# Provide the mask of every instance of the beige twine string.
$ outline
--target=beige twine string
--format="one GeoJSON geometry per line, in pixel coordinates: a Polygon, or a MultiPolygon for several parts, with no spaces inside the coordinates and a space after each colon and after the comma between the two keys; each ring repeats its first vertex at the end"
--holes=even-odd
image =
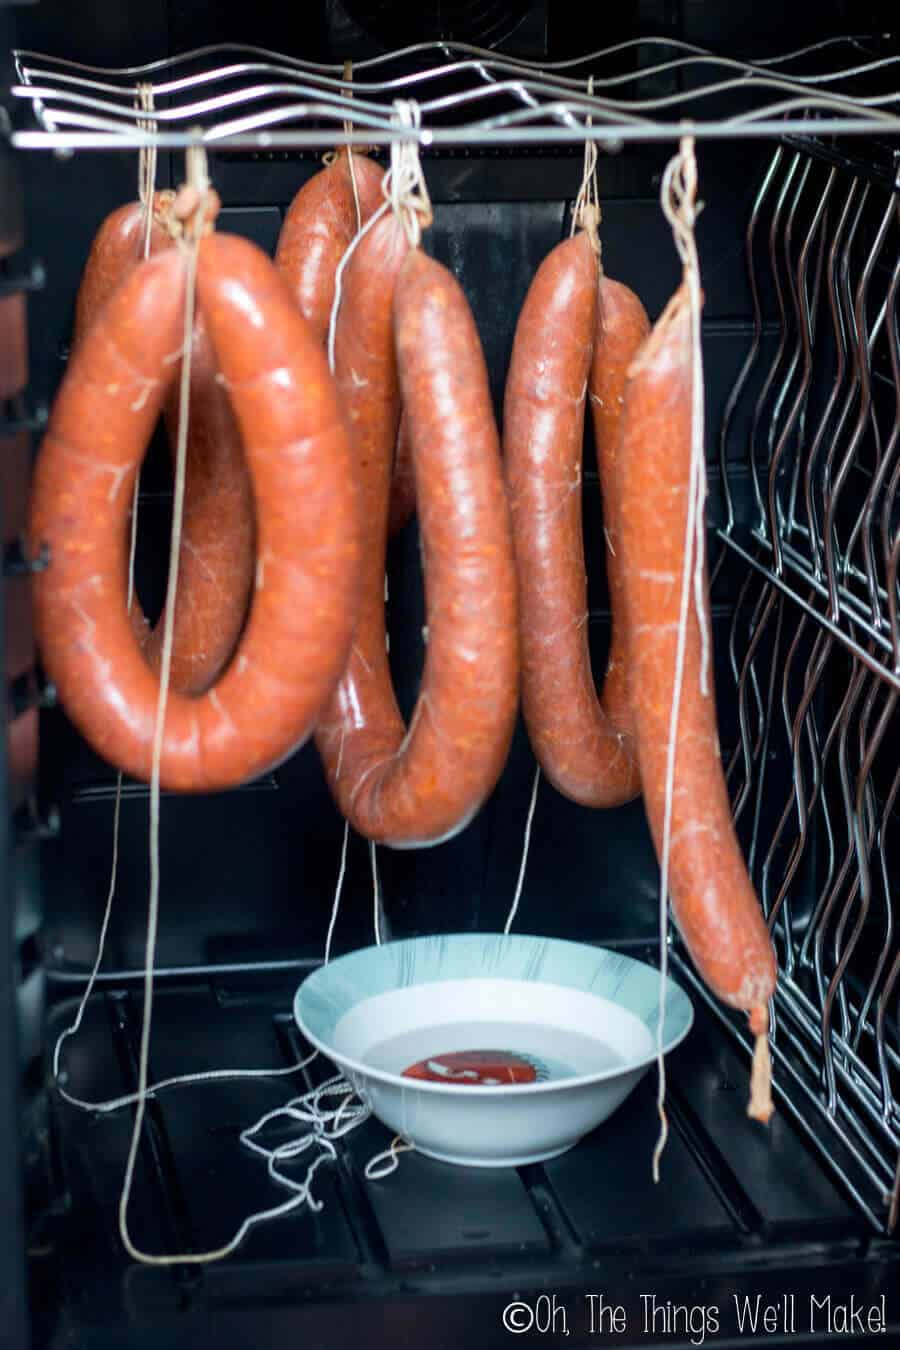
{"type": "MultiPolygon", "coordinates": [[[[392,142],[390,167],[382,179],[382,192],[386,200],[372,215],[356,235],[341,259],[335,274],[335,291],[328,332],[327,351],[330,369],[334,373],[336,325],[342,297],[344,272],[358,245],[389,209],[393,210],[403,228],[412,247],[418,246],[423,228],[427,228],[433,220],[432,207],[420,160],[417,138],[412,138],[392,142]]],[[[392,120],[396,127],[418,129],[421,123],[421,112],[416,102],[396,100],[392,120]]]]}
{"type": "Polygon", "coordinates": [[[176,449],[174,499],[158,699],[153,741],[150,792],[150,885],[144,969],[143,1011],[138,1070],[138,1095],[119,1207],[119,1233],[124,1246],[131,1258],[145,1264],[164,1266],[215,1260],[226,1254],[232,1246],[211,1252],[174,1255],[146,1254],[133,1245],[128,1229],[128,1207],[146,1110],[153,997],[153,983],[159,910],[159,877],[160,773],[174,640],[174,620],[179,568],[185,485],[192,357],[196,299],[196,280],[199,244],[208,203],[209,185],[205,153],[199,145],[187,149],[187,187],[198,195],[195,228],[185,228],[176,246],[184,250],[186,262],[186,285],[181,373],[179,389],[179,417],[176,449]]]}
{"type": "MultiPolygon", "coordinates": [[[[153,203],[157,172],[157,148],[155,144],[141,145],[139,152],[138,181],[138,192],[142,210],[142,257],[149,257],[153,220],[153,203]]],[[[154,96],[152,84],[143,82],[137,85],[137,102],[142,112],[152,113],[154,109],[154,96]]],[[[151,118],[138,118],[137,125],[140,130],[150,133],[156,133],[156,122],[151,118]]]]}
{"type": "MultiPolygon", "coordinates": [[[[599,199],[598,170],[598,154],[596,142],[589,138],[585,139],[583,177],[573,208],[570,234],[573,236],[578,228],[584,229],[599,263],[601,252],[599,233],[601,214],[599,199]]],[[[587,81],[587,93],[589,97],[593,96],[593,75],[587,81]]],[[[589,114],[586,120],[587,129],[592,126],[592,118],[589,114]]]]}
{"type": "MultiPolygon", "coordinates": [[[[166,1089],[242,1079],[271,1078],[297,1074],[317,1057],[317,1050],[285,1067],[215,1069],[173,1076],[147,1085],[159,892],[159,791],[158,756],[170,675],[172,633],[164,626],[163,661],[154,745],[154,772],[151,779],[151,881],[144,976],[144,1005],[138,1091],[107,1100],[88,1101],[66,1091],[67,1074],[60,1064],[64,1042],[79,1031],[102,965],[116,887],[118,858],[122,773],[118,775],[114,815],[110,882],[94,963],[71,1024],[60,1033],[55,1045],[51,1071],[61,1098],[80,1109],[103,1115],[133,1104],[137,1109],[119,1207],[120,1236],[129,1255],[143,1264],[160,1266],[221,1260],[234,1252],[254,1226],[290,1213],[306,1203],[314,1212],[323,1208],[311,1193],[312,1180],[322,1163],[336,1156],[334,1141],[363,1122],[370,1110],[363,1105],[346,1109],[354,1095],[351,1085],[338,1076],[266,1115],[241,1133],[241,1144],[266,1159],[268,1177],[292,1192],[286,1201],[248,1215],[230,1241],[214,1251],[168,1256],[143,1253],[132,1244],[127,1227],[127,1214],[147,1099],[166,1089]],[[284,1116],[309,1127],[303,1136],[269,1148],[257,1144],[256,1137],[271,1119],[284,1116]],[[280,1170],[280,1163],[296,1157],[314,1145],[318,1150],[300,1183],[280,1170]],[[323,1099],[339,1092],[345,1099],[336,1111],[322,1106],[323,1099]]],[[[209,186],[203,151],[190,155],[187,187],[178,194],[174,209],[159,219],[187,254],[189,266],[185,342],[172,359],[184,358],[181,375],[179,439],[176,454],[176,508],[173,520],[166,614],[173,612],[172,596],[177,583],[175,559],[179,557],[188,420],[191,342],[197,243],[213,226],[206,220],[204,198],[209,186]],[[193,213],[192,228],[181,219],[193,213]]],[[[349,827],[345,824],[339,871],[325,945],[324,964],[328,964],[345,876],[349,827]]],[[[127,597],[129,611],[133,603],[136,518],[133,514],[127,597]]],[[[400,1141],[395,1139],[390,1148],[372,1157],[372,1167],[389,1156],[386,1175],[397,1167],[400,1141]]],[[[379,894],[373,858],[377,926],[379,894]]]]}
{"type": "MultiPolygon", "coordinates": [[[[355,170],[354,153],[365,154],[369,148],[365,146],[353,147],[348,144],[346,148],[347,153],[348,169],[354,201],[357,233],[360,229],[362,224],[361,207],[355,170]]],[[[342,77],[343,81],[347,86],[346,97],[351,100],[353,96],[352,87],[353,72],[352,67],[352,61],[348,59],[344,64],[342,77]]],[[[337,150],[331,150],[322,155],[322,162],[327,167],[333,166],[338,160],[341,152],[337,150]]],[[[344,134],[348,136],[353,132],[353,121],[346,118],[343,123],[344,134]]]]}
{"type": "MultiPolygon", "coordinates": [[[[348,170],[354,202],[356,225],[357,234],[362,226],[361,207],[355,169],[353,148],[348,143],[347,150],[348,170]]],[[[353,95],[352,86],[352,61],[348,60],[344,64],[343,79],[347,86],[347,97],[352,100],[353,95]]],[[[345,120],[343,126],[345,134],[349,136],[354,128],[351,120],[345,120]]]]}
{"type": "MultiPolygon", "coordinates": [[[[187,151],[187,185],[178,198],[192,212],[176,242],[186,255],[186,286],[173,513],[158,702],[153,742],[150,799],[150,887],[144,969],[144,992],[135,1115],[119,1206],[119,1233],[125,1249],[134,1260],[153,1266],[200,1264],[221,1260],[233,1253],[252,1226],[292,1211],[304,1201],[316,1212],[322,1208],[309,1189],[317,1169],[336,1154],[332,1141],[361,1123],[370,1111],[365,1105],[347,1114],[345,1104],[353,1095],[352,1087],[339,1081],[323,1085],[313,1092],[313,1129],[295,1143],[270,1152],[257,1148],[266,1155],[269,1174],[293,1192],[284,1203],[248,1216],[230,1241],[210,1251],[175,1254],[147,1254],[133,1244],[128,1229],[128,1208],[146,1109],[152,1017],[154,973],[159,911],[159,875],[160,771],[174,638],[174,620],[183,515],[199,239],[209,230],[205,215],[209,208],[209,181],[204,150],[198,144],[187,151]],[[296,1183],[277,1169],[278,1161],[301,1153],[318,1142],[321,1152],[309,1166],[304,1182],[296,1183]],[[335,1088],[346,1097],[337,1111],[323,1116],[317,1105],[319,1095],[335,1088]]],[[[253,1148],[252,1139],[278,1108],[241,1134],[242,1142],[253,1148]]],[[[335,900],[335,920],[346,854],[344,849],[335,900]]],[[[377,924],[379,895],[374,857],[373,876],[377,924]]],[[[396,1139],[389,1150],[395,1169],[399,1150],[396,1139]]],[[[370,1161],[374,1164],[384,1155],[380,1154],[370,1161]]],[[[311,1117],[298,1111],[305,1121],[311,1117]]]]}
{"type": "Polygon", "coordinates": [[[669,877],[676,752],[692,577],[702,646],[700,681],[701,692],[708,697],[709,635],[704,563],[704,503],[706,492],[704,445],[704,395],[700,325],[701,301],[699,266],[693,229],[700,208],[696,201],[697,173],[693,138],[685,137],[666,169],[661,188],[661,207],[673,230],[676,247],[684,267],[684,281],[689,293],[692,339],[691,456],[676,663],[669,725],[659,905],[660,951],[660,979],[657,1029],[658,1109],[660,1129],[652,1160],[653,1182],[659,1182],[659,1165],[668,1135],[668,1123],[665,1107],[666,1081],[663,1049],[668,966],[669,877]]]}
{"type": "Polygon", "coordinates": [[[661,192],[662,208],[672,229],[676,246],[684,267],[684,278],[690,301],[692,344],[692,424],[691,479],[696,556],[693,576],[696,608],[701,638],[700,688],[703,696],[710,696],[709,677],[711,649],[710,629],[705,582],[705,531],[704,504],[707,491],[704,446],[704,390],[701,333],[702,300],[699,265],[695,237],[695,222],[704,204],[696,202],[697,172],[693,138],[685,136],[682,140],[680,153],[671,160],[664,175],[661,192]]]}
{"type": "MultiPolygon", "coordinates": [[[[690,306],[692,353],[692,438],[682,602],[676,672],[669,736],[661,893],[661,911],[666,911],[675,750],[683,668],[690,581],[693,577],[695,607],[701,640],[700,691],[704,697],[711,697],[711,630],[706,589],[705,546],[706,539],[704,507],[707,491],[704,439],[704,388],[701,327],[702,296],[694,227],[703,203],[697,202],[697,168],[692,137],[682,138],[679,154],[670,161],[663,179],[661,197],[663,210],[673,230],[676,247],[683,265],[690,306]]],[[[771,1093],[771,1061],[768,1040],[768,1008],[764,1005],[752,1010],[751,1023],[755,1039],[751,1078],[751,1092],[747,1113],[751,1118],[768,1121],[774,1110],[771,1093]]]]}
{"type": "Polygon", "coordinates": [[[503,930],[504,935],[508,935],[516,918],[524,885],[529,852],[533,821],[535,812],[541,774],[540,765],[536,764],[528,810],[527,810],[522,852],[517,880],[513,898],[503,930]]]}
{"type": "MultiPolygon", "coordinates": [[[[420,159],[418,134],[391,143],[390,168],[382,186],[395,214],[403,227],[411,247],[418,247],[421,241],[422,230],[432,223],[433,211],[420,159]]],[[[418,133],[421,126],[421,109],[415,101],[395,100],[394,105],[394,120],[399,126],[418,133]]]]}

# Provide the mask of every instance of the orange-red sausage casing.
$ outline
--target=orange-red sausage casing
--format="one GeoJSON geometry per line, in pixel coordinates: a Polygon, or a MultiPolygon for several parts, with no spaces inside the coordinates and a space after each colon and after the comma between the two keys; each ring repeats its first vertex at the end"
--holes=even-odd
{"type": "MultiPolygon", "coordinates": [[[[623,557],[622,586],[626,605],[627,667],[646,810],[658,857],[662,852],[669,729],[676,665],[691,457],[692,341],[689,292],[681,285],[628,371],[620,448],[616,463],[618,521],[623,557]]],[[[776,981],[776,963],[767,928],[737,841],[721,763],[711,668],[707,696],[700,689],[701,639],[692,578],[676,744],[669,883],[674,915],[697,969],[712,991],[727,1004],[750,1012],[753,1030],[761,1031],[776,981]]]]}
{"type": "MultiPolygon", "coordinates": [[[[345,664],[357,610],[360,556],[354,481],[347,435],[327,361],[266,255],[243,239],[213,234],[200,242],[196,293],[222,379],[240,428],[252,479],[258,519],[258,551],[252,607],[238,652],[215,686],[195,698],[171,692],[165,722],[160,782],[165,789],[210,791],[236,785],[276,765],[304,741],[345,664]]],[[[35,470],[29,546],[50,549],[50,564],[33,582],[37,631],[45,665],[74,724],[100,754],[132,776],[149,778],[158,692],[157,679],[144,660],[126,614],[125,528],[135,474],[171,381],[182,339],[186,260],[179,250],[165,250],[130,270],[79,345],[58,393],[35,470]]]]}
{"type": "MultiPolygon", "coordinates": [[[[143,255],[145,217],[143,203],[133,200],[115,209],[103,220],[92,242],[76,295],[73,340],[73,347],[88,330],[102,307],[125,274],[143,255]]],[[[170,245],[172,240],[163,223],[166,213],[170,210],[176,194],[167,190],[154,193],[150,232],[150,254],[170,245]]]]}
{"type": "MultiPolygon", "coordinates": [[[[170,680],[172,688],[183,693],[201,693],[213,683],[232,655],[246,617],[254,566],[254,513],[250,480],[237,425],[229,402],[217,380],[218,371],[202,317],[198,315],[193,336],[184,513],[170,680]]],[[[76,299],[74,346],[80,342],[117,284],[142,255],[145,219],[142,203],[134,201],[112,212],[104,221],[94,239],[76,299]]],[[[164,223],[172,210],[175,192],[155,193],[150,234],[150,253],[173,246],[173,238],[164,223]]],[[[135,597],[131,619],[152,669],[160,667],[164,615],[151,632],[135,597]]],[[[179,363],[166,401],[165,418],[173,459],[179,424],[179,363]]]]}
{"type": "MultiPolygon", "coordinates": [[[[358,225],[347,151],[342,149],[328,166],[313,176],[297,193],[286,213],[276,248],[275,264],[287,281],[302,313],[322,345],[326,344],[334,298],[336,270],[358,229],[358,225]]],[[[384,201],[381,186],[384,172],[378,164],[363,154],[353,152],[353,165],[362,225],[384,201]]]]}
{"type": "Polygon", "coordinates": [[[627,286],[601,273],[598,291],[597,321],[589,386],[589,396],[603,509],[606,569],[611,615],[611,638],[602,692],[602,708],[618,735],[631,763],[635,796],[640,789],[632,709],[628,698],[626,629],[622,574],[624,560],[619,542],[616,458],[619,450],[626,378],[629,365],[650,333],[651,325],[641,301],[627,286]]]}
{"type": "Polygon", "coordinates": [[[401,414],[394,458],[388,525],[388,532],[391,537],[400,532],[413,517],[416,507],[415,479],[412,447],[410,441],[407,419],[401,414]]]}
{"type": "Polygon", "coordinates": [[[336,337],[336,376],[350,417],[363,484],[364,596],[350,663],[315,736],[338,807],[359,833],[396,848],[438,844],[463,829],[496,784],[508,751],[517,708],[516,584],[507,509],[486,369],[474,321],[460,287],[445,269],[416,249],[408,252],[400,225],[392,217],[378,223],[359,244],[347,268],[336,337]],[[419,697],[408,730],[396,706],[385,649],[383,576],[391,473],[401,393],[414,457],[428,620],[426,658],[419,697]]]}
{"type": "MultiPolygon", "coordinates": [[[[629,800],[640,790],[636,759],[617,698],[615,720],[609,713],[606,687],[598,700],[589,656],[587,592],[582,529],[582,466],[585,401],[590,381],[592,395],[617,407],[607,386],[615,385],[623,347],[640,339],[615,327],[608,335],[598,317],[598,264],[587,233],[581,232],[554,248],[541,265],[530,288],[517,325],[504,402],[504,466],[512,520],[520,594],[520,635],[523,713],[536,758],[552,784],[568,798],[587,806],[611,807],[629,800]]],[[[611,418],[599,419],[598,462],[609,457],[611,418]]],[[[613,639],[622,625],[613,593],[613,639]]],[[[612,495],[604,483],[604,508],[612,495]]]]}
{"type": "MultiPolygon", "coordinates": [[[[341,151],[332,163],[309,180],[297,194],[286,215],[276,250],[276,264],[290,285],[302,311],[325,347],[327,342],[334,299],[337,268],[357,232],[357,215],[346,151],[341,151]]],[[[388,525],[389,535],[394,535],[410,520],[415,510],[415,491],[411,452],[403,418],[397,440],[388,525]]],[[[382,192],[383,170],[361,153],[352,152],[359,204],[360,226],[364,226],[385,200],[382,192]]]]}

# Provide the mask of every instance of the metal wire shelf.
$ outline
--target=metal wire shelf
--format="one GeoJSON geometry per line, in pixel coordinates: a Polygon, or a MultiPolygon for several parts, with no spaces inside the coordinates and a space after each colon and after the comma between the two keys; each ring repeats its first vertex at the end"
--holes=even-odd
{"type": "Polygon", "coordinates": [[[474,147],[578,144],[588,136],[611,151],[629,142],[666,141],[688,133],[702,139],[770,136],[807,130],[814,115],[819,134],[900,134],[900,58],[887,35],[836,38],[775,57],[745,62],[668,38],[647,38],[621,43],[570,61],[541,65],[453,42],[424,43],[356,63],[351,88],[342,78],[342,68],[307,62],[254,46],[210,46],[142,66],[118,69],[87,66],[25,50],[14,52],[18,80],[11,95],[30,107],[34,122],[12,132],[19,148],[183,148],[198,141],[220,150],[313,149],[339,144],[387,145],[412,133],[398,124],[395,100],[415,100],[422,120],[414,135],[424,147],[474,147]],[[138,111],[137,85],[151,86],[153,114],[138,111]]]}
{"type": "Polygon", "coordinates": [[[894,160],[894,179],[797,144],[776,147],[754,204],[745,239],[755,330],[722,421],[720,449],[728,512],[721,566],[737,555],[745,576],[729,639],[741,741],[728,768],[735,817],[778,951],[780,972],[773,1027],[775,1059],[783,1068],[785,1095],[809,1122],[815,1142],[876,1226],[892,1231],[900,1217],[900,964],[895,843],[900,771],[897,767],[900,682],[900,514],[900,160],[894,160]],[[735,466],[749,467],[750,507],[740,503],[735,466]],[[737,409],[752,410],[746,444],[736,444],[737,409]],[[768,340],[764,314],[778,313],[777,338],[768,340]]]}

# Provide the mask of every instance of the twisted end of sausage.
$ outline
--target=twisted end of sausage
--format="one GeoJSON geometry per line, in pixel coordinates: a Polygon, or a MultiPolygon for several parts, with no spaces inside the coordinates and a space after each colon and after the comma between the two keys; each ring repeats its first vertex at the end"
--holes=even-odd
{"type": "Polygon", "coordinates": [[[767,1040],[767,1002],[775,988],[777,965],[770,935],[740,849],[721,763],[712,679],[705,688],[701,682],[702,642],[696,590],[690,577],[685,608],[685,547],[692,462],[693,337],[689,291],[682,283],[628,371],[622,448],[616,468],[620,491],[629,641],[629,676],[647,813],[658,856],[662,856],[666,814],[666,784],[672,774],[669,883],[675,917],[696,968],[712,992],[728,1005],[751,1013],[751,1025],[757,1037],[750,1107],[752,1117],[765,1121],[771,1114],[771,1072],[767,1040]],[[681,626],[684,619],[683,678],[671,765],[671,713],[681,626]]]}
{"type": "Polygon", "coordinates": [[[747,1109],[747,1116],[767,1125],[775,1111],[772,1098],[771,1061],[768,1039],[768,1010],[765,1004],[752,1009],[750,1016],[750,1024],[756,1035],[751,1072],[751,1094],[747,1109]]]}
{"type": "Polygon", "coordinates": [[[169,194],[169,200],[161,205],[155,214],[155,218],[171,239],[178,240],[194,239],[208,235],[213,231],[221,206],[219,194],[212,188],[201,189],[191,184],[184,184],[177,193],[169,194]]]}

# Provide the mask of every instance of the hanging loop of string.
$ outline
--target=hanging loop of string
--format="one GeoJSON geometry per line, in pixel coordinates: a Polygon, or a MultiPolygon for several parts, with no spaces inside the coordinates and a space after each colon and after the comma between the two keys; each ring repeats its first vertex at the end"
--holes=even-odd
{"type": "MultiPolygon", "coordinates": [[[[354,202],[356,226],[356,234],[360,231],[362,224],[361,206],[355,168],[353,148],[348,144],[347,151],[348,170],[354,202]]],[[[347,86],[347,98],[352,100],[352,61],[348,60],[344,64],[343,78],[347,86]]],[[[344,132],[349,136],[354,128],[351,120],[345,120],[343,124],[344,132]]]]}
{"type": "MultiPolygon", "coordinates": [[[[599,228],[601,217],[598,177],[598,154],[596,142],[589,138],[585,139],[583,177],[572,211],[571,234],[580,228],[584,230],[598,259],[601,251],[599,228]]],[[[587,89],[588,97],[593,96],[593,76],[588,78],[587,89]]],[[[591,128],[593,118],[589,115],[586,120],[586,128],[591,128]]]]}
{"type": "MultiPolygon", "coordinates": [[[[223,1069],[173,1076],[151,1085],[148,1078],[156,939],[159,913],[159,768],[174,635],[172,631],[184,497],[192,341],[195,309],[197,250],[201,237],[211,229],[210,186],[204,149],[198,144],[188,149],[186,182],[163,221],[187,259],[186,306],[179,399],[180,411],[166,617],[151,780],[150,825],[151,879],[144,971],[144,1000],[137,1091],[102,1102],[86,1101],[65,1091],[66,1073],[60,1066],[63,1044],[80,1028],[102,964],[116,886],[118,856],[121,774],[114,815],[111,877],[95,960],[72,1023],[60,1034],[54,1049],[53,1073],[60,1095],[73,1106],[103,1114],[132,1104],[137,1106],[119,1205],[119,1232],[128,1255],[143,1264],[159,1266],[217,1261],[233,1253],[253,1226],[308,1204],[313,1212],[323,1208],[310,1189],[320,1164],[336,1157],[334,1142],[370,1116],[370,1107],[358,1101],[352,1086],[341,1074],[271,1112],[241,1133],[241,1144],[266,1158],[269,1177],[292,1192],[280,1205],[249,1215],[230,1242],[209,1252],[167,1255],[144,1253],[134,1246],[128,1230],[128,1209],[148,1099],[165,1089],[214,1081],[273,1077],[300,1072],[318,1056],[316,1051],[285,1068],[223,1069]],[[269,1122],[283,1116],[306,1127],[304,1133],[269,1149],[256,1138],[269,1122]],[[301,1183],[284,1172],[281,1167],[316,1145],[317,1151],[301,1183]],[[332,1094],[341,1097],[335,1110],[323,1106],[323,1100],[332,1094]]],[[[415,1146],[398,1135],[389,1148],[373,1156],[365,1175],[382,1178],[397,1169],[399,1154],[415,1146]]],[[[327,965],[345,876],[349,830],[345,824],[339,869],[325,949],[327,965]]],[[[156,157],[150,169],[145,155],[139,166],[141,201],[152,206],[156,157]]],[[[375,940],[380,943],[380,894],[375,857],[372,849],[375,940]]],[[[133,513],[127,606],[133,605],[136,517],[133,513]]],[[[390,196],[377,215],[383,214],[393,205],[390,196]]],[[[144,106],[151,106],[152,93],[144,93],[144,106]]]]}
{"type": "Polygon", "coordinates": [[[679,152],[666,167],[661,189],[662,209],[672,229],[675,245],[682,262],[690,303],[692,346],[692,432],[690,497],[692,501],[695,531],[693,579],[696,609],[701,639],[700,687],[703,695],[709,697],[711,646],[709,617],[705,581],[705,522],[703,506],[707,492],[706,469],[704,447],[704,395],[701,329],[702,295],[694,226],[704,204],[697,201],[697,170],[693,137],[683,137],[679,152]]]}
{"type": "MultiPolygon", "coordinates": [[[[360,230],[362,223],[361,208],[354,159],[354,153],[365,153],[366,147],[354,148],[348,144],[346,148],[348,170],[354,202],[356,225],[356,232],[360,230]]],[[[353,76],[352,61],[348,59],[344,63],[342,79],[347,87],[346,95],[349,101],[353,98],[352,82],[353,76]]],[[[337,150],[331,150],[322,155],[322,162],[326,167],[330,167],[336,163],[339,158],[341,152],[337,150]]],[[[343,123],[343,132],[349,137],[353,130],[353,121],[346,118],[343,123]]]]}
{"type": "MultiPolygon", "coordinates": [[[[262,1118],[242,1133],[241,1144],[266,1157],[269,1177],[292,1192],[283,1203],[248,1216],[230,1241],[212,1251],[175,1254],[144,1253],[132,1243],[128,1227],[128,1208],[146,1109],[152,1016],[154,968],[159,911],[160,870],[159,865],[160,767],[170,676],[185,486],[192,348],[196,305],[196,276],[200,241],[207,229],[211,203],[206,157],[202,146],[191,146],[187,155],[187,181],[173,208],[183,227],[176,244],[186,254],[186,290],[173,515],[158,704],[153,745],[150,803],[150,890],[144,970],[144,991],[135,1115],[119,1205],[119,1233],[125,1249],[133,1259],[149,1266],[165,1266],[214,1262],[231,1254],[255,1224],[287,1214],[304,1203],[317,1212],[323,1205],[311,1193],[311,1184],[320,1165],[337,1157],[334,1141],[361,1123],[371,1111],[366,1104],[352,1105],[354,1091],[341,1074],[262,1118]],[[256,1141],[256,1135],[272,1120],[285,1115],[308,1126],[302,1135],[269,1149],[256,1141]],[[279,1166],[315,1147],[317,1151],[301,1182],[292,1178],[279,1166]],[[341,1100],[334,1110],[322,1109],[322,1098],[337,1094],[341,1100]]],[[[339,902],[343,873],[342,866],[335,898],[335,911],[339,902]]],[[[314,1053],[290,1070],[306,1066],[314,1057],[314,1053]]]]}
{"type": "MultiPolygon", "coordinates": [[[[335,341],[337,318],[342,298],[344,273],[360,242],[385,214],[392,209],[403,227],[411,246],[416,247],[420,243],[422,230],[432,224],[433,212],[419,156],[417,140],[413,138],[392,143],[390,167],[382,179],[382,191],[385,201],[358,232],[341,259],[335,274],[335,292],[329,324],[327,350],[330,370],[335,370],[335,341]]],[[[392,121],[395,126],[418,128],[421,123],[421,111],[414,101],[395,100],[392,121]]]]}
{"type": "MultiPolygon", "coordinates": [[[[152,750],[150,796],[150,887],[144,969],[143,1007],[138,1069],[138,1095],[119,1206],[119,1234],[126,1250],[133,1259],[149,1264],[172,1264],[172,1258],[144,1253],[134,1246],[128,1228],[128,1206],[146,1110],[160,883],[159,831],[160,803],[160,772],[174,639],[174,620],[178,581],[185,487],[192,355],[196,300],[196,280],[199,244],[209,197],[209,182],[205,153],[201,146],[192,146],[187,153],[187,190],[197,195],[196,208],[191,226],[186,225],[178,245],[186,254],[186,277],[182,360],[179,390],[179,412],[169,564],[158,697],[152,750]]],[[[189,1259],[209,1259],[194,1254],[189,1259]]]]}
{"type": "Polygon", "coordinates": [[[657,1023],[658,1113],[661,1126],[652,1159],[653,1180],[659,1182],[659,1163],[669,1134],[665,1105],[666,1081],[663,1048],[668,968],[669,881],[676,752],[692,585],[701,640],[700,688],[703,696],[709,696],[710,633],[705,578],[705,515],[706,479],[704,433],[704,391],[701,334],[702,295],[694,228],[701,206],[697,201],[697,171],[693,137],[683,137],[678,152],[667,165],[661,185],[661,207],[672,229],[676,248],[683,264],[683,283],[687,290],[691,330],[691,445],[677,648],[668,734],[663,835],[661,855],[659,910],[660,964],[659,1014],[657,1023]]]}

